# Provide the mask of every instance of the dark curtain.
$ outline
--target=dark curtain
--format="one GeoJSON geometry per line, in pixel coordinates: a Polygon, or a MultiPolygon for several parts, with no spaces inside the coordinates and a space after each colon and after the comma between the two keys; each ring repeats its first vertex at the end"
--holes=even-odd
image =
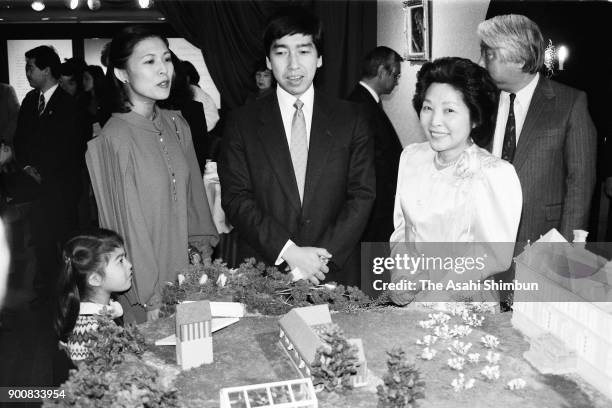
{"type": "Polygon", "coordinates": [[[253,71],[255,64],[266,55],[263,49],[263,31],[267,18],[281,7],[302,6],[310,9],[323,21],[325,34],[322,66],[317,74],[316,83],[319,88],[334,96],[344,97],[352,88],[359,78],[361,57],[376,45],[376,0],[298,0],[294,1],[264,0],[220,1],[158,0],[156,6],[177,33],[201,49],[212,78],[220,92],[224,110],[240,106],[244,101],[248,93],[255,90],[253,71]]]}

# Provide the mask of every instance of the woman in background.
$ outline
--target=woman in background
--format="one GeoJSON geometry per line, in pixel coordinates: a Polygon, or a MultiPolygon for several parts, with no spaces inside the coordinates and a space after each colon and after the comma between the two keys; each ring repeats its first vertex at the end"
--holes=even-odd
{"type": "MultiPolygon", "coordinates": [[[[427,246],[420,243],[483,243],[477,246],[489,253],[483,275],[504,271],[510,266],[522,207],[522,192],[516,172],[511,164],[496,157],[483,148],[490,142],[494,131],[497,102],[497,89],[486,70],[471,61],[461,58],[443,58],[424,64],[417,76],[417,83],[413,103],[429,141],[409,145],[403,150],[400,160],[394,212],[394,232],[390,238],[392,255],[417,250],[413,255],[420,255],[427,246]]],[[[390,275],[393,282],[414,279],[415,271],[396,270],[390,275]]],[[[405,304],[415,296],[412,292],[393,292],[392,299],[399,304],[405,304]]],[[[445,251],[453,246],[435,244],[427,249],[445,251]]],[[[438,253],[444,257],[448,253],[438,253]]],[[[455,246],[464,249],[468,246],[455,246]]]]}
{"type": "Polygon", "coordinates": [[[101,67],[94,65],[88,65],[85,69],[82,76],[83,88],[83,94],[82,101],[87,112],[90,124],[95,125],[97,122],[102,128],[111,115],[107,108],[108,91],[109,85],[101,67]]]}
{"type": "Polygon", "coordinates": [[[174,70],[167,40],[144,27],[132,26],[121,30],[112,40],[108,54],[108,66],[107,77],[112,86],[113,114],[102,130],[101,135],[88,143],[87,162],[99,210],[100,226],[116,231],[125,237],[127,253],[132,261],[134,270],[134,285],[120,300],[124,308],[126,321],[144,321],[155,320],[159,315],[163,285],[175,280],[178,273],[185,272],[188,265],[187,247],[189,243],[203,252],[204,257],[209,257],[219,238],[212,219],[193,145],[190,130],[185,120],[178,112],[161,109],[156,103],[169,97],[174,70]]]}
{"type": "Polygon", "coordinates": [[[272,72],[266,65],[265,61],[259,61],[255,69],[253,76],[257,90],[256,92],[250,92],[246,99],[245,104],[252,102],[261,98],[267,95],[275,89],[276,82],[272,74],[272,72]]]}

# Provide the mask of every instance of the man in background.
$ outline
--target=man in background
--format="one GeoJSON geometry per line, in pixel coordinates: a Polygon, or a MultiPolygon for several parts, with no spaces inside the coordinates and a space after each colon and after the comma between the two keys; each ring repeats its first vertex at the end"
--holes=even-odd
{"type": "MultiPolygon", "coordinates": [[[[482,22],[478,27],[478,35],[481,41],[481,62],[488,71],[500,90],[498,113],[492,148],[493,154],[512,163],[515,167],[523,190],[523,208],[517,239],[517,251],[527,241],[534,241],[554,227],[569,241],[573,241],[573,230],[587,230],[590,206],[596,178],[596,131],[587,108],[587,98],[586,93],[550,80],[539,73],[544,64],[545,43],[539,28],[534,22],[522,15],[501,15],[482,22]]],[[[509,310],[510,299],[507,294],[502,294],[502,310],[509,310]]],[[[508,283],[514,278],[514,268],[502,277],[508,283]]]]}
{"type": "Polygon", "coordinates": [[[399,161],[402,149],[398,136],[391,122],[384,111],[382,105],[381,96],[390,94],[397,85],[401,74],[401,66],[402,58],[398,53],[387,47],[381,46],[375,48],[366,55],[362,63],[362,77],[349,96],[348,100],[362,104],[365,112],[371,120],[374,138],[376,179],[376,199],[365,231],[362,238],[362,242],[387,242],[393,231],[393,211],[399,161]]]}
{"type": "Polygon", "coordinates": [[[35,219],[30,223],[38,229],[33,235],[47,256],[42,256],[41,263],[47,269],[42,277],[45,281],[42,286],[53,284],[52,274],[55,260],[52,255],[57,252],[70,233],[77,229],[77,198],[80,191],[79,166],[82,160],[82,129],[75,99],[59,87],[58,82],[60,60],[54,49],[48,46],[40,46],[26,52],[26,76],[33,89],[26,95],[20,108],[14,144],[17,163],[23,175],[17,188],[19,200],[35,203],[32,215],[35,219]]]}

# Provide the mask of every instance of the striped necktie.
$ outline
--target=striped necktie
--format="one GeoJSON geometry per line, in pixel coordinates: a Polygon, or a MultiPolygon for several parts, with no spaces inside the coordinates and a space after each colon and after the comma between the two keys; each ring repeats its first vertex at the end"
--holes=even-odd
{"type": "Polygon", "coordinates": [[[44,112],[45,106],[45,98],[43,93],[41,92],[40,91],[39,97],[37,111],[38,109],[38,115],[40,116],[44,112]]]}
{"type": "Polygon", "coordinates": [[[302,109],[304,103],[298,99],[294,103],[295,110],[292,121],[291,133],[290,152],[301,202],[303,202],[304,189],[308,152],[308,148],[305,119],[302,109]]]}
{"type": "Polygon", "coordinates": [[[512,93],[510,95],[510,104],[508,117],[506,125],[503,143],[502,152],[502,159],[506,160],[512,164],[516,148],[516,129],[514,109],[514,102],[516,95],[512,93]]]}

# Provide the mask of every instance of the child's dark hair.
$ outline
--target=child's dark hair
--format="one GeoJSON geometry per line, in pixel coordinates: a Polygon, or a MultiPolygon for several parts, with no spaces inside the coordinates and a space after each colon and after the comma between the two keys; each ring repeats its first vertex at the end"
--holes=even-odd
{"type": "Polygon", "coordinates": [[[90,232],[75,236],[65,243],[62,255],[64,265],[58,281],[58,307],[54,324],[59,338],[64,341],[69,337],[78,319],[80,301],[88,298],[90,289],[87,283],[89,276],[93,273],[97,273],[104,277],[104,271],[109,261],[109,256],[115,249],[124,247],[123,239],[114,231],[103,229],[97,229],[90,232]]]}

